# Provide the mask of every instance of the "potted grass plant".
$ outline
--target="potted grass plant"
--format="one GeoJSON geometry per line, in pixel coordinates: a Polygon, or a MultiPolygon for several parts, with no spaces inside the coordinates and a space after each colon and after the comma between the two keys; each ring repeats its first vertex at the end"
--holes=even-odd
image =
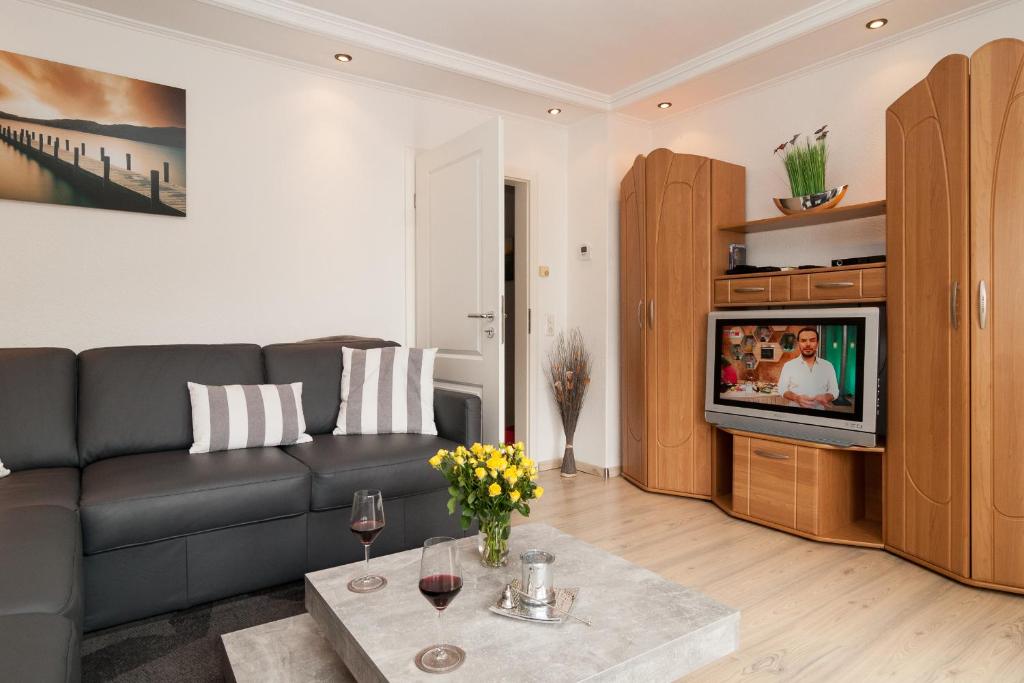
{"type": "Polygon", "coordinates": [[[780,157],[788,177],[792,196],[787,198],[774,198],[774,203],[781,212],[788,215],[803,212],[825,210],[838,205],[845,195],[848,185],[828,189],[826,182],[826,170],[829,157],[828,136],[829,132],[826,124],[804,138],[801,144],[799,133],[776,147],[774,151],[775,155],[780,157]]]}
{"type": "Polygon", "coordinates": [[[592,358],[587,348],[581,332],[577,327],[567,334],[560,333],[549,355],[548,367],[553,395],[562,423],[566,442],[560,472],[562,477],[571,478],[576,476],[577,472],[574,455],[573,442],[579,418],[591,380],[592,358]]]}

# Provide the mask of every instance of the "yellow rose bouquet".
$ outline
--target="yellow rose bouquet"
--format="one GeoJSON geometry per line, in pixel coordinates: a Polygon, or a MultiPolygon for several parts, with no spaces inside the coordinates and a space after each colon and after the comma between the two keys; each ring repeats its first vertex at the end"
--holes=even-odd
{"type": "Polygon", "coordinates": [[[523,443],[519,442],[513,445],[492,446],[475,443],[468,448],[459,445],[454,451],[440,450],[427,462],[445,476],[449,483],[448,512],[453,515],[457,504],[461,510],[460,522],[463,529],[468,529],[475,517],[478,521],[484,539],[481,548],[482,564],[494,567],[502,566],[507,562],[511,512],[517,511],[524,516],[530,516],[529,501],[541,498],[544,491],[536,482],[538,474],[536,463],[526,456],[523,443]]]}

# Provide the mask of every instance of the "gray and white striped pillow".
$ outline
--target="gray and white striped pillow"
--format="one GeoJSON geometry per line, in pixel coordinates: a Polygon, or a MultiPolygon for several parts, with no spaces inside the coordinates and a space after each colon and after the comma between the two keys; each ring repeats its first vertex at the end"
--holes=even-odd
{"type": "Polygon", "coordinates": [[[433,370],[437,349],[398,348],[394,347],[361,350],[343,347],[343,370],[341,382],[341,406],[334,435],[404,433],[437,434],[433,408],[433,370]]]}
{"type": "Polygon", "coordinates": [[[188,382],[192,408],[193,442],[189,452],[194,454],[246,448],[286,445],[309,442],[313,438],[307,434],[302,405],[302,382],[280,385],[241,385],[209,386],[188,382]]]}

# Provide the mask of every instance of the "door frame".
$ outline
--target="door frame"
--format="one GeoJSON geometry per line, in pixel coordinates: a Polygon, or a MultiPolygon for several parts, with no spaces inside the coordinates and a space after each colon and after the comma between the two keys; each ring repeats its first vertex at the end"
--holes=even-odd
{"type": "Polygon", "coordinates": [[[506,167],[505,184],[515,187],[515,295],[516,309],[515,370],[514,374],[516,405],[514,409],[515,418],[516,440],[524,442],[529,450],[531,417],[533,374],[532,360],[536,356],[531,344],[536,335],[532,334],[531,311],[533,307],[531,281],[534,260],[533,253],[536,204],[532,196],[535,185],[529,173],[515,172],[506,167]]]}

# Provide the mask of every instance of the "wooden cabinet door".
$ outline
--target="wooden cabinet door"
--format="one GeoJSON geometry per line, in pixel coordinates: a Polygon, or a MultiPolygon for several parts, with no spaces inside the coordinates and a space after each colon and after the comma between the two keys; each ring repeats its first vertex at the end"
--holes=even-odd
{"type": "Polygon", "coordinates": [[[645,205],[645,158],[639,155],[622,181],[620,187],[620,398],[622,467],[624,475],[647,486],[647,461],[644,453],[645,431],[645,345],[646,341],[645,306],[646,256],[645,205]]]}
{"type": "Polygon", "coordinates": [[[969,158],[968,58],[953,54],[937,64],[928,76],[895,102],[886,112],[888,295],[888,432],[886,458],[885,544],[958,575],[967,575],[969,566],[969,326],[966,303],[969,288],[968,171],[969,158]]]}
{"type": "Polygon", "coordinates": [[[711,161],[707,158],[673,153],[660,148],[648,155],[646,163],[646,319],[648,331],[646,352],[647,388],[647,449],[651,487],[663,490],[709,496],[711,492],[711,427],[702,418],[705,363],[700,338],[705,334],[706,316],[710,306],[710,281],[711,161]]]}
{"type": "Polygon", "coordinates": [[[971,58],[971,107],[972,269],[969,320],[972,342],[972,578],[1024,589],[1024,424],[1019,399],[1024,380],[1024,74],[1024,42],[1009,39],[992,42],[978,50],[971,58]],[[984,322],[980,317],[979,294],[983,282],[987,293],[987,311],[984,322]]]}

